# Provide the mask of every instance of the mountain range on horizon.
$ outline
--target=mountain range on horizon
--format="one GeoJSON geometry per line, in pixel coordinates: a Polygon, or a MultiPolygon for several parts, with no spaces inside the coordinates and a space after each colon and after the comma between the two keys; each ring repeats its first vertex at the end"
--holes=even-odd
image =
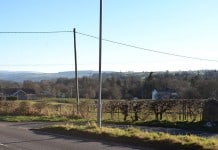
{"type": "MultiPolygon", "coordinates": [[[[17,82],[22,82],[26,80],[28,80],[36,82],[43,80],[54,80],[60,78],[75,78],[75,71],[67,71],[55,73],[44,73],[40,72],[20,71],[0,71],[0,80],[12,81],[17,82]]],[[[156,72],[154,73],[161,74],[167,73],[174,74],[180,74],[182,73],[196,75],[206,75],[209,77],[217,77],[218,75],[218,71],[216,70],[197,70],[193,71],[189,70],[191,71],[162,71],[156,72]]],[[[132,72],[134,71],[124,72],[106,71],[102,71],[103,77],[111,77],[111,75],[129,75],[133,76],[132,75],[144,77],[149,75],[151,73],[149,72],[132,72]]],[[[82,71],[78,71],[78,76],[79,78],[84,77],[98,77],[98,71],[88,70],[84,70],[82,71]]]]}
{"type": "MultiPolygon", "coordinates": [[[[74,78],[75,76],[75,71],[69,71],[54,73],[46,73],[38,72],[20,71],[0,71],[0,80],[5,80],[9,81],[22,82],[26,80],[36,81],[47,80],[51,80],[59,78],[74,78]]],[[[89,76],[91,76],[99,72],[97,71],[86,70],[82,71],[78,71],[78,77],[89,76]]]]}

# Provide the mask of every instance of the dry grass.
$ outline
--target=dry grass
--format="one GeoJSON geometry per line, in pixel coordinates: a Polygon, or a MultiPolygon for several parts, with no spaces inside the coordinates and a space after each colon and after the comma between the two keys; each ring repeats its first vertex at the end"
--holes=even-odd
{"type": "Polygon", "coordinates": [[[147,146],[159,149],[180,149],[201,150],[214,150],[218,149],[218,140],[210,138],[208,139],[196,136],[190,135],[181,135],[177,136],[164,133],[148,132],[143,132],[138,129],[134,128],[123,129],[113,128],[105,128],[107,127],[98,128],[95,123],[91,122],[93,123],[89,123],[85,126],[65,125],[59,126],[53,126],[41,129],[52,132],[57,132],[61,134],[69,134],[74,136],[77,135],[82,136],[80,135],[85,135],[86,138],[95,138],[116,141],[128,144],[132,144],[140,146],[147,146]]]}

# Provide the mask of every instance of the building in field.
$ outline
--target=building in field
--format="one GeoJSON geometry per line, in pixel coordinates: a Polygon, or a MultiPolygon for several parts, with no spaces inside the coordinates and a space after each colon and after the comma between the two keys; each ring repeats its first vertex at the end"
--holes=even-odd
{"type": "Polygon", "coordinates": [[[154,89],[152,92],[152,100],[163,100],[174,99],[178,98],[178,95],[176,91],[171,89],[160,90],[154,89]]]}
{"type": "Polygon", "coordinates": [[[12,88],[8,88],[6,89],[2,89],[0,95],[0,99],[3,100],[33,100],[37,99],[37,97],[35,91],[32,89],[22,89],[12,88]]]}

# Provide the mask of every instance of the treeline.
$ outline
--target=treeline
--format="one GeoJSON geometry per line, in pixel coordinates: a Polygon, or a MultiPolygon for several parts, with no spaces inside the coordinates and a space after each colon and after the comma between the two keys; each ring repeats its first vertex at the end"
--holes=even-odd
{"type": "MultiPolygon", "coordinates": [[[[110,73],[103,75],[102,92],[102,99],[131,99],[135,98],[140,99],[150,99],[153,89],[172,89],[176,91],[181,99],[199,99],[216,98],[217,100],[218,94],[218,75],[217,71],[203,72],[177,72],[173,73],[166,71],[167,72],[155,73],[152,72],[148,73],[110,73]]],[[[55,80],[43,80],[39,82],[27,81],[22,82],[24,83],[19,83],[7,81],[0,81],[0,88],[1,90],[9,88],[17,88],[34,89],[37,95],[43,97],[61,97],[65,98],[76,97],[75,79],[61,78],[55,80]]],[[[90,77],[85,77],[79,78],[79,92],[81,98],[93,99],[98,97],[98,77],[94,76],[90,77]]]]}

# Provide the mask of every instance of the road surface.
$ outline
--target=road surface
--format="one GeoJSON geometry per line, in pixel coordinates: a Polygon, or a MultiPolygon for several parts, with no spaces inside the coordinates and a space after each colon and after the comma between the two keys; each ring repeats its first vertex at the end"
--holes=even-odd
{"type": "Polygon", "coordinates": [[[36,132],[29,129],[34,128],[36,128],[47,125],[49,125],[52,123],[39,123],[35,122],[23,123],[16,123],[0,122],[0,150],[143,150],[141,149],[148,150],[152,150],[149,148],[143,148],[130,146],[120,145],[119,144],[105,141],[97,141],[88,139],[84,139],[76,137],[72,137],[60,135],[50,134],[42,132],[36,132]]]}

